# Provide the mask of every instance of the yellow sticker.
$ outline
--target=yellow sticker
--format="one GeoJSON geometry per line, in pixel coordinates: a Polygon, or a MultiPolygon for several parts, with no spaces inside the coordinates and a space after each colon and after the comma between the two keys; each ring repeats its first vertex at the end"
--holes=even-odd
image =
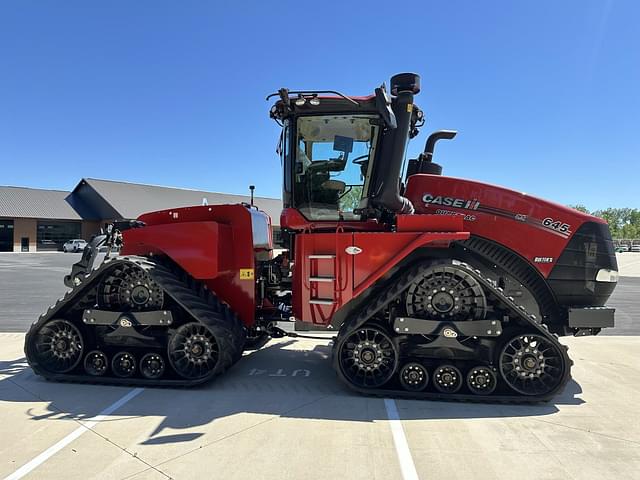
{"type": "Polygon", "coordinates": [[[407,112],[412,112],[413,108],[413,104],[407,104],[407,112]]]}
{"type": "Polygon", "coordinates": [[[246,269],[240,269],[240,279],[243,280],[253,280],[254,278],[254,269],[250,268],[246,269]]]}

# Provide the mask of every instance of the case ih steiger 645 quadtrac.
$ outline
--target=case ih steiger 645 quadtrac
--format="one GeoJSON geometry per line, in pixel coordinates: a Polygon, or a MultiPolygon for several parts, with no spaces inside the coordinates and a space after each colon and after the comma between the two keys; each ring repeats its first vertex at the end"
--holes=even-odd
{"type": "Polygon", "coordinates": [[[608,227],[602,219],[500,187],[441,175],[443,169],[431,160],[437,140],[454,138],[455,131],[439,131],[428,137],[424,152],[407,163],[404,178],[402,174],[407,143],[424,123],[423,113],[413,102],[420,89],[417,74],[398,74],[391,79],[389,95],[383,85],[368,97],[349,97],[335,91],[279,91],[269,115],[282,126],[279,151],[283,168],[283,209],[280,222],[284,252],[274,258],[270,217],[252,205],[206,205],[147,213],[136,220],[117,222],[92,242],[64,281],[71,289],[30,327],[24,348],[33,371],[51,380],[188,387],[211,380],[237,362],[245,349],[258,347],[271,337],[286,335],[275,323],[291,319],[335,328],[332,363],[340,380],[358,392],[396,396],[507,402],[548,400],[558,393],[570,378],[571,361],[558,335],[593,335],[613,325],[613,309],[604,306],[617,282],[617,264],[608,227]],[[93,266],[99,244],[122,245],[120,255],[93,266]]]}

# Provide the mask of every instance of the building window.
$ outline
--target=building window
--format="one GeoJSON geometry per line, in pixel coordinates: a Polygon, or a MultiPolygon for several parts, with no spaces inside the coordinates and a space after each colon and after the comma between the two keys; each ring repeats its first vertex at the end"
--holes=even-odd
{"type": "Polygon", "coordinates": [[[81,232],[81,222],[39,221],[37,229],[37,250],[42,251],[61,250],[63,244],[69,240],[80,238],[81,232]]]}
{"type": "Polygon", "coordinates": [[[273,242],[276,247],[282,247],[283,243],[281,228],[273,226],[272,230],[272,234],[273,242]]]}

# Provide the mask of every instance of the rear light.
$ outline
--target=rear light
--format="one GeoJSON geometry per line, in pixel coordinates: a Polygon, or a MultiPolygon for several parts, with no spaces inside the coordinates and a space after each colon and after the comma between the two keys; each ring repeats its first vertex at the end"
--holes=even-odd
{"type": "Polygon", "coordinates": [[[618,282],[618,273],[616,270],[606,269],[599,269],[596,277],[596,281],[601,282],[607,282],[614,283],[618,282]]]}

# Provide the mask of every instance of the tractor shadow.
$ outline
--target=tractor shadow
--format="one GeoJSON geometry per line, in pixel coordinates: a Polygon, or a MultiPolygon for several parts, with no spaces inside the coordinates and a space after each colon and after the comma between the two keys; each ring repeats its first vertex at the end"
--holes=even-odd
{"type": "MultiPolygon", "coordinates": [[[[148,388],[100,422],[122,422],[139,417],[153,417],[157,425],[142,445],[155,445],[188,443],[216,430],[216,422],[235,416],[264,415],[286,418],[337,421],[375,422],[388,419],[382,398],[357,395],[340,384],[331,366],[329,340],[320,343],[302,340],[274,339],[261,349],[248,353],[224,376],[204,386],[190,389],[148,388]]],[[[31,421],[50,420],[85,420],[100,414],[107,407],[130,391],[132,387],[56,383],[48,382],[33,374],[23,357],[12,361],[0,361],[0,402],[15,402],[9,408],[31,421]]],[[[579,405],[585,402],[576,396],[583,391],[572,379],[563,392],[550,403],[527,405],[478,404],[440,401],[397,400],[402,421],[420,420],[465,419],[542,416],[556,414],[559,405],[579,405]]]]}

